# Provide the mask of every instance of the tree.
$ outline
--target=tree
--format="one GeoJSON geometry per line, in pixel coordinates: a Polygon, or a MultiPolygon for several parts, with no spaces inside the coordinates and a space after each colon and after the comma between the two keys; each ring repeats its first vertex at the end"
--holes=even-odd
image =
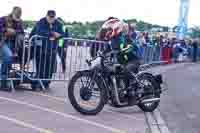
{"type": "Polygon", "coordinates": [[[164,26],[163,28],[163,32],[168,32],[169,31],[169,27],[164,26]]]}
{"type": "Polygon", "coordinates": [[[148,30],[147,23],[146,23],[143,21],[139,21],[136,25],[136,29],[139,31],[147,31],[148,30]]]}
{"type": "Polygon", "coordinates": [[[24,23],[24,27],[26,28],[30,27],[29,28],[35,27],[34,26],[36,22],[36,21],[27,20],[22,23],[24,23]]]}
{"type": "MultiPolygon", "coordinates": [[[[69,33],[73,36],[71,37],[80,38],[95,37],[96,33],[100,28],[102,25],[104,21],[84,22],[86,23],[84,23],[75,21],[73,22],[65,22],[65,25],[68,27],[69,33]]],[[[153,25],[149,23],[142,21],[138,21],[135,19],[130,19],[126,20],[123,20],[126,22],[132,24],[132,23],[136,24],[136,30],[141,31],[150,31],[154,28],[160,29],[161,28],[165,29],[164,30],[164,31],[168,31],[168,27],[164,27],[159,25],[153,25]]],[[[25,28],[30,27],[32,28],[35,25],[36,21],[32,21],[28,20],[23,22],[25,23],[24,24],[25,28]]]]}
{"type": "Polygon", "coordinates": [[[195,26],[197,27],[191,28],[190,36],[193,38],[198,38],[196,37],[200,38],[200,27],[199,27],[195,26]]]}

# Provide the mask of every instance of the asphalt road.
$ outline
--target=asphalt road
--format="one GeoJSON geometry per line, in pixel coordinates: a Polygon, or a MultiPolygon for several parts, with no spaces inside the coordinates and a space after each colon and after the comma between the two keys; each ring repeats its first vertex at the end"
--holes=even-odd
{"type": "Polygon", "coordinates": [[[1,108],[0,113],[0,122],[4,124],[0,124],[0,133],[64,133],[68,132],[73,133],[125,133],[168,133],[169,131],[173,133],[199,133],[200,131],[199,125],[200,121],[200,110],[198,104],[198,100],[200,100],[200,92],[198,84],[199,78],[198,72],[200,72],[200,65],[187,63],[155,68],[152,71],[156,73],[164,73],[164,78],[168,84],[169,90],[162,95],[160,107],[154,114],[145,114],[137,107],[117,109],[106,106],[100,114],[96,116],[85,116],[81,115],[74,110],[67,99],[67,83],[60,82],[52,83],[50,92],[34,92],[26,90],[19,90],[14,93],[11,93],[0,91],[0,104],[1,108]],[[154,116],[155,120],[151,120],[154,116]]]}
{"type": "Polygon", "coordinates": [[[180,69],[170,70],[164,73],[167,82],[169,86],[169,89],[162,98],[162,100],[160,106],[160,110],[162,117],[163,117],[172,133],[200,133],[200,105],[199,107],[200,99],[200,65],[198,64],[194,64],[192,65],[188,65],[180,69]]]}
{"type": "Polygon", "coordinates": [[[59,96],[56,97],[51,95],[52,92],[44,93],[46,94],[24,91],[18,91],[14,94],[4,92],[0,92],[0,105],[1,103],[0,121],[7,124],[0,126],[0,132],[9,133],[15,132],[22,133],[28,133],[24,128],[29,128],[29,132],[41,132],[33,127],[36,127],[42,130],[51,130],[48,132],[43,132],[46,133],[52,132],[55,133],[64,133],[68,132],[77,133],[81,132],[85,133],[92,132],[106,133],[113,132],[117,133],[128,132],[136,132],[141,133],[145,132],[147,127],[145,118],[143,113],[137,108],[125,109],[121,110],[117,110],[106,107],[103,112],[96,116],[83,116],[76,112],[71,106],[68,101],[66,97],[59,96]],[[28,123],[32,126],[27,126],[28,123]]]}

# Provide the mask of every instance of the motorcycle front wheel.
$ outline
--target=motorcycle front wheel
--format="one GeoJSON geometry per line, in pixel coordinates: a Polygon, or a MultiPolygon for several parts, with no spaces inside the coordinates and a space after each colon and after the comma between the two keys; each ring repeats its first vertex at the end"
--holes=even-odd
{"type": "Polygon", "coordinates": [[[95,115],[99,113],[103,108],[107,100],[106,99],[106,88],[104,87],[102,87],[103,82],[98,82],[100,81],[96,75],[94,75],[94,73],[90,71],[80,71],[82,72],[78,72],[74,75],[69,83],[68,90],[68,97],[70,101],[70,102],[75,109],[76,110],[82,114],[87,115],[95,115]]]}

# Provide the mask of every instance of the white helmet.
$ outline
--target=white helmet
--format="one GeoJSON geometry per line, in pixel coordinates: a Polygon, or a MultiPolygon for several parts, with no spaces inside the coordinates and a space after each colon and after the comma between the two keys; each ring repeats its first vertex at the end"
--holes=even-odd
{"type": "Polygon", "coordinates": [[[118,34],[122,32],[126,34],[128,33],[128,24],[116,18],[111,18],[113,19],[109,19],[106,21],[105,22],[102,26],[102,29],[108,29],[107,36],[109,38],[111,38],[118,35],[118,34]]]}

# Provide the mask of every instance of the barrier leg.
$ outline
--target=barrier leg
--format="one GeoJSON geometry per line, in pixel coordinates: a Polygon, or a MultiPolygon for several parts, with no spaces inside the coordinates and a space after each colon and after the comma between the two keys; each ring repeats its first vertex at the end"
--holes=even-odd
{"type": "Polygon", "coordinates": [[[16,92],[15,91],[14,83],[13,80],[10,80],[10,86],[11,84],[10,88],[12,93],[16,92]]]}
{"type": "Polygon", "coordinates": [[[39,83],[43,92],[44,91],[47,89],[44,87],[43,81],[42,83],[42,80],[39,80],[39,83]]]}

